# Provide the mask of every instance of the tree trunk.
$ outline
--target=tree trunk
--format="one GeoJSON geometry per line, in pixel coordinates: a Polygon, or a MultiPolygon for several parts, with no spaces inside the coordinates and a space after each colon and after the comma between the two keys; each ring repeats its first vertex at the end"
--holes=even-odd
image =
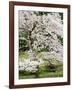
{"type": "Polygon", "coordinates": [[[37,60],[36,56],[36,52],[33,50],[33,46],[32,45],[34,40],[33,39],[31,36],[31,32],[33,31],[29,31],[28,35],[29,43],[29,48],[32,54],[32,55],[31,59],[35,61],[36,60],[37,60]]]}

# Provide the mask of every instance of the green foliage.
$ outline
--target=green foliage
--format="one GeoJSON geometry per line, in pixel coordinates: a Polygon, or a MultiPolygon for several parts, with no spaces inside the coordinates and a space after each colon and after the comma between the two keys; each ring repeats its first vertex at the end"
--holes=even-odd
{"type": "Polygon", "coordinates": [[[45,47],[47,48],[43,48],[38,51],[39,52],[48,52],[49,50],[49,46],[45,47]]]}
{"type": "Polygon", "coordinates": [[[61,15],[61,20],[63,20],[63,13],[59,13],[60,17],[61,15]]]}
{"type": "Polygon", "coordinates": [[[38,17],[38,15],[43,16],[41,15],[46,15],[51,12],[44,12],[38,11],[40,12],[34,12],[34,15],[35,13],[38,17]]]}
{"type": "Polygon", "coordinates": [[[28,36],[28,32],[26,32],[20,31],[19,34],[19,49],[20,51],[24,51],[29,50],[28,41],[27,42],[28,36]]]}
{"type": "Polygon", "coordinates": [[[57,38],[58,38],[60,43],[61,43],[62,46],[63,44],[63,37],[62,37],[58,35],[57,38]]]}
{"type": "MultiPolygon", "coordinates": [[[[54,12],[44,12],[38,11],[40,12],[34,12],[34,14],[38,15],[36,16],[41,15],[39,16],[51,14],[54,12]]],[[[59,13],[60,17],[61,15],[61,20],[63,20],[63,13],[59,13]]]]}
{"type": "Polygon", "coordinates": [[[29,57],[27,52],[20,51],[19,54],[19,60],[29,59],[27,58],[29,57]]]}
{"type": "Polygon", "coordinates": [[[43,52],[43,51],[47,52],[48,51],[47,48],[43,48],[38,52],[43,52]]]}
{"type": "Polygon", "coordinates": [[[23,40],[19,39],[19,49],[20,51],[24,51],[29,50],[28,43],[26,40],[23,40]]]}
{"type": "Polygon", "coordinates": [[[45,48],[43,48],[37,52],[48,52],[49,51],[49,47],[48,46],[45,48]]]}
{"type": "Polygon", "coordinates": [[[19,48],[21,45],[26,46],[27,45],[27,41],[25,40],[23,40],[19,39],[19,46],[20,44],[19,48]]]}
{"type": "Polygon", "coordinates": [[[23,37],[27,39],[28,37],[28,32],[22,31],[19,32],[19,37],[23,37]]]}

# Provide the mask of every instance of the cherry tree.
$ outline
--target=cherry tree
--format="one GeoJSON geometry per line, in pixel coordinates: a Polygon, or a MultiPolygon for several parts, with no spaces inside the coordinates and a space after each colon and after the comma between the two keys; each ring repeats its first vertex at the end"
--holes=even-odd
{"type": "MultiPolygon", "coordinates": [[[[61,16],[60,14],[62,13],[56,13],[58,12],[53,13],[52,11],[52,13],[42,12],[38,11],[40,12],[28,11],[21,11],[20,9],[19,14],[19,32],[27,32],[27,38],[22,37],[28,42],[29,49],[29,53],[31,54],[30,58],[30,62],[34,62],[35,60],[35,63],[39,61],[39,59],[37,57],[36,53],[40,51],[42,51],[45,61],[46,59],[48,60],[54,58],[55,58],[60,61],[63,61],[62,57],[63,59],[63,21],[61,16]]],[[[40,65],[40,63],[38,64],[38,63],[36,64],[37,66],[40,65]]]]}

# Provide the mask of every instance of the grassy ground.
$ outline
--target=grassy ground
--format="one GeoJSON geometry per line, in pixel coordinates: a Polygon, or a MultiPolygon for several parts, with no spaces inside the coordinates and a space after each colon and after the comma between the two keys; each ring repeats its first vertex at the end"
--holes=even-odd
{"type": "MultiPolygon", "coordinates": [[[[44,78],[48,77],[46,78],[55,77],[62,77],[63,75],[63,64],[55,60],[50,61],[52,62],[55,67],[55,69],[56,70],[50,69],[46,66],[50,63],[47,61],[45,61],[44,64],[39,66],[39,71],[35,73],[31,73],[23,71],[20,71],[19,74],[19,79],[25,79],[38,78],[44,78]]],[[[22,60],[29,58],[28,57],[27,53],[25,52],[21,52],[19,55],[19,59],[22,60]]],[[[39,54],[40,57],[43,55],[39,54]]]]}

